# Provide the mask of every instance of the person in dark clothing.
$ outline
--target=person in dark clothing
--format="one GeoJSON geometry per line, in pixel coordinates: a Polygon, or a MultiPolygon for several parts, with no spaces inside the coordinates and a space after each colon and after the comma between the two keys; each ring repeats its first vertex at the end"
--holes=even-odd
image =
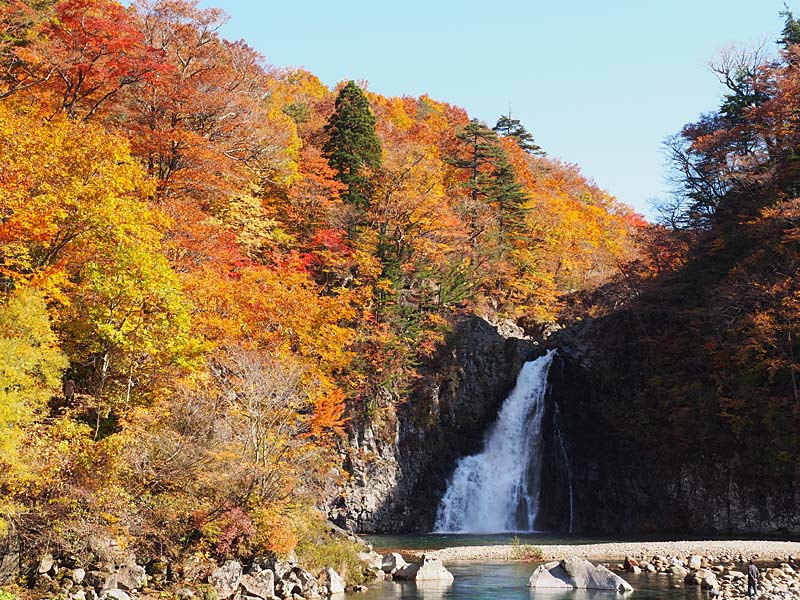
{"type": "Polygon", "coordinates": [[[758,569],[755,564],[754,560],[751,559],[749,562],[748,571],[748,596],[753,597],[757,595],[758,591],[758,582],[760,578],[760,574],[758,569]]]}

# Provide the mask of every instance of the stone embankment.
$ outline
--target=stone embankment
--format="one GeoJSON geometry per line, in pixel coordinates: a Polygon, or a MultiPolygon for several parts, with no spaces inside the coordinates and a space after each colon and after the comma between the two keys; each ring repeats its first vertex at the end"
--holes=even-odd
{"type": "MultiPolygon", "coordinates": [[[[310,571],[304,568],[292,558],[286,560],[257,556],[247,561],[230,560],[219,563],[201,554],[196,554],[177,561],[169,562],[160,558],[141,565],[133,554],[126,554],[122,562],[91,563],[80,566],[74,557],[56,557],[46,553],[27,577],[34,597],[57,598],[63,600],[132,600],[169,594],[177,600],[297,600],[339,597],[346,591],[359,592],[368,589],[364,584],[346,586],[344,578],[332,567],[310,571]]],[[[361,565],[357,580],[369,583],[391,580],[402,581],[452,583],[453,577],[439,558],[424,554],[416,561],[408,563],[398,554],[382,556],[367,547],[359,556],[361,565]]],[[[22,582],[27,578],[21,572],[17,574],[17,581],[22,582]]]]}
{"type": "Polygon", "coordinates": [[[35,570],[33,581],[34,596],[53,597],[68,600],[127,600],[151,593],[169,590],[177,600],[225,600],[232,598],[247,600],[266,600],[328,597],[343,593],[346,589],[343,578],[332,568],[327,568],[316,573],[312,573],[293,562],[264,557],[255,557],[245,565],[233,559],[220,564],[201,555],[194,555],[179,564],[157,559],[141,565],[132,556],[122,565],[87,565],[85,569],[77,565],[69,557],[57,559],[48,554],[43,556],[35,570]]]}

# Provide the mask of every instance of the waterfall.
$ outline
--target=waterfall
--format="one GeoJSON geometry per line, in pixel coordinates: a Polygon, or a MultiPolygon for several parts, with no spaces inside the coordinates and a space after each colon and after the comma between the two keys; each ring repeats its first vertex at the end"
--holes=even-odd
{"type": "Polygon", "coordinates": [[[517,379],[515,388],[504,402],[495,424],[488,430],[482,453],[462,458],[458,463],[447,490],[438,507],[435,528],[436,532],[492,533],[516,531],[523,532],[533,531],[539,507],[539,494],[542,465],[542,442],[541,429],[548,372],[556,350],[550,350],[546,355],[524,365],[517,379]]]}

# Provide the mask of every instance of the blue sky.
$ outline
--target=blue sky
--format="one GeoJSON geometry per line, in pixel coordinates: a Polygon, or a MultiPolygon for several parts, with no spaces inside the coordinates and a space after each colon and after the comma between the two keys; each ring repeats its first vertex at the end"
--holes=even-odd
{"type": "Polygon", "coordinates": [[[783,0],[516,0],[481,2],[472,0],[338,1],[202,0],[202,5],[222,7],[231,17],[222,34],[229,39],[244,39],[277,66],[304,66],[331,86],[344,79],[368,80],[370,89],[386,95],[415,95],[425,94],[464,107],[473,116],[492,124],[509,106],[549,155],[580,165],[585,174],[625,202],[647,214],[648,199],[666,194],[662,140],[687,122],[716,107],[722,90],[706,66],[724,47],[775,41],[782,27],[783,0]]]}

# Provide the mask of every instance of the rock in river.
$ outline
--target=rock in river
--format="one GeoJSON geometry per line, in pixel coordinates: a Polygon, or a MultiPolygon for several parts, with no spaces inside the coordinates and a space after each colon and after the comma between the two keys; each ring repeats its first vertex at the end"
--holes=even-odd
{"type": "Polygon", "coordinates": [[[388,574],[392,574],[404,567],[408,564],[399,553],[390,553],[382,557],[382,564],[381,566],[383,571],[388,574]]]}
{"type": "Polygon", "coordinates": [[[529,581],[529,587],[536,588],[592,589],[603,590],[615,590],[621,592],[630,592],[634,590],[629,583],[603,566],[595,566],[591,562],[575,557],[571,557],[558,562],[554,561],[540,566],[532,574],[529,581]]]}
{"type": "Polygon", "coordinates": [[[422,581],[437,581],[449,583],[454,580],[453,575],[444,566],[440,559],[429,555],[423,554],[421,562],[408,564],[396,571],[394,575],[396,580],[422,581]]]}

